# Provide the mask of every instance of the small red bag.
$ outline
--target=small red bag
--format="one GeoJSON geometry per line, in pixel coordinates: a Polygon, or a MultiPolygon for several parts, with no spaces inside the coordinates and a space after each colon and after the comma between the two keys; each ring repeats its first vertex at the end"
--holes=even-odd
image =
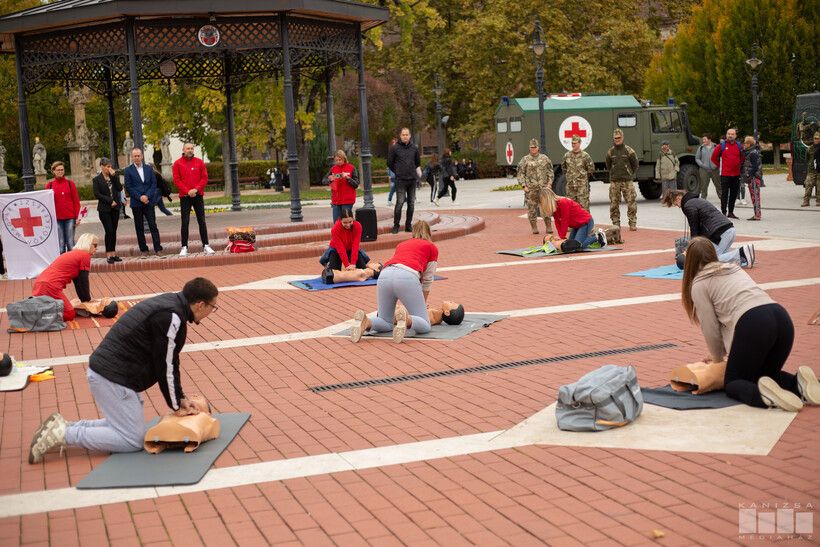
{"type": "Polygon", "coordinates": [[[235,241],[232,241],[229,247],[229,253],[241,253],[252,252],[256,250],[253,244],[246,241],[239,240],[235,241]]]}

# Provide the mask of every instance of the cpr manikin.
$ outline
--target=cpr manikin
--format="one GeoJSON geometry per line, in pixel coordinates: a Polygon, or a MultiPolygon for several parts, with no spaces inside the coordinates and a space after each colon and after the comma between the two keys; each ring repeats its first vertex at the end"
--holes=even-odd
{"type": "Polygon", "coordinates": [[[677,391],[688,391],[694,394],[702,394],[723,389],[726,370],[726,362],[707,362],[702,362],[691,363],[681,366],[673,370],[671,375],[670,382],[671,387],[677,391]]]}
{"type": "Polygon", "coordinates": [[[198,410],[198,414],[183,416],[178,416],[172,413],[165,416],[155,425],[146,432],[144,439],[144,447],[147,452],[154,454],[158,453],[168,448],[184,448],[184,452],[188,453],[197,449],[201,443],[217,438],[220,433],[220,422],[211,416],[210,408],[204,397],[197,395],[188,398],[198,410]]]}
{"type": "MultiPolygon", "coordinates": [[[[435,307],[428,305],[427,310],[429,319],[431,326],[440,324],[443,322],[450,325],[460,325],[464,318],[464,308],[462,305],[452,301],[443,301],[440,306],[435,307]]],[[[398,305],[397,310],[396,317],[398,314],[398,305]]],[[[394,315],[394,324],[396,319],[394,315]]]]}
{"type": "Polygon", "coordinates": [[[365,268],[342,269],[342,270],[327,269],[323,272],[322,277],[325,284],[341,283],[346,282],[356,282],[365,281],[371,278],[378,279],[382,266],[379,262],[369,261],[365,268]]]}

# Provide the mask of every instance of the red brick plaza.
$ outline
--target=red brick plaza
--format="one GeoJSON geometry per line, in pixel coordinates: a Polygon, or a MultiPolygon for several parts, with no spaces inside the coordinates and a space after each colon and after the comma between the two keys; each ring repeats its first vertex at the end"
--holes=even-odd
{"type": "MultiPolygon", "coordinates": [[[[206,476],[206,486],[181,493],[167,488],[98,492],[96,502],[76,497],[73,487],[107,456],[76,449],[48,455],[42,465],[27,464],[30,437],[42,419],[57,410],[69,420],[98,417],[85,377],[86,357],[110,328],[89,323],[57,333],[5,334],[9,318],[1,314],[2,350],[26,361],[66,358],[54,363],[55,380],[32,384],[24,390],[0,396],[0,545],[206,544],[409,545],[580,545],[817,543],[820,482],[820,408],[804,407],[766,455],[537,444],[486,450],[474,439],[513,428],[555,402],[559,387],[604,364],[636,365],[642,386],[663,386],[676,366],[701,359],[707,353],[699,329],[687,321],[679,300],[680,281],[624,277],[627,273],[672,263],[674,232],[646,229],[627,234],[621,251],[529,260],[495,254],[497,250],[523,247],[537,242],[517,210],[442,212],[435,229],[449,238],[439,241],[442,280],[434,282],[430,301],[457,300],[469,311],[516,312],[499,323],[455,341],[407,340],[401,344],[364,338],[357,346],[344,338],[328,336],[328,328],[350,319],[356,308],[375,310],[375,286],[312,292],[271,287],[222,291],[218,310],[199,325],[191,325],[181,368],[186,393],[202,393],[219,412],[248,412],[253,415],[206,476]],[[317,393],[309,388],[330,384],[655,344],[672,344],[662,349],[564,361],[317,393]],[[739,534],[739,508],[775,513],[779,507],[814,516],[813,534],[739,534]],[[311,456],[339,454],[377,447],[370,464],[345,469],[311,456]],[[296,461],[284,479],[256,471],[261,463],[296,461]],[[458,456],[437,451],[441,444],[411,444],[452,438],[458,456]],[[46,497],[25,497],[46,490],[46,497]]],[[[152,269],[153,258],[136,268],[91,273],[92,295],[119,297],[178,290],[192,276],[208,277],[222,289],[281,276],[318,276],[321,243],[305,236],[260,262],[200,261],[152,269]]],[[[775,284],[767,292],[787,308],[795,324],[796,341],[786,370],[818,365],[820,327],[807,324],[820,307],[820,246],[767,251],[763,245],[751,275],[760,284],[775,284]]],[[[1,305],[28,296],[31,281],[0,282],[1,305]]],[[[145,393],[145,420],[168,411],[157,387],[145,393]]],[[[385,260],[401,237],[381,234],[371,256],[385,260]]],[[[705,419],[703,437],[721,436],[705,419]]]]}

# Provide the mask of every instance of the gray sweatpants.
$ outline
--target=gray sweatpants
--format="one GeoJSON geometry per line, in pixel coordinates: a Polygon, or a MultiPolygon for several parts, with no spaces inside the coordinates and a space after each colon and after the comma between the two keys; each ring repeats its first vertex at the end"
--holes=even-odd
{"type": "Polygon", "coordinates": [[[397,300],[403,304],[412,318],[412,328],[408,331],[408,335],[429,333],[431,327],[423,294],[421,282],[418,275],[403,268],[389,266],[380,273],[377,284],[378,314],[371,319],[373,330],[377,332],[387,332],[393,330],[393,321],[397,300]]]}
{"type": "Polygon", "coordinates": [[[718,244],[714,244],[720,262],[741,262],[739,251],[739,249],[731,249],[731,246],[734,242],[736,233],[736,229],[733,227],[725,231],[721,236],[720,242],[718,244]]]}
{"type": "Polygon", "coordinates": [[[128,388],[110,381],[88,368],[87,377],[93,397],[104,418],[96,420],[81,420],[70,424],[67,429],[65,439],[68,446],[77,446],[92,450],[116,453],[121,452],[133,452],[142,450],[145,430],[142,395],[128,388]]]}

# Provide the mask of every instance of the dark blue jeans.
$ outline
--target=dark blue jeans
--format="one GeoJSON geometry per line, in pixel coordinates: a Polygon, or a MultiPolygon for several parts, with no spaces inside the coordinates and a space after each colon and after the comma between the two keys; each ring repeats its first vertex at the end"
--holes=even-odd
{"type": "Polygon", "coordinates": [[[353,204],[348,204],[336,205],[332,204],[332,216],[334,225],[341,216],[343,210],[348,210],[352,212],[353,204]]]}
{"type": "Polygon", "coordinates": [[[74,244],[75,219],[57,220],[58,235],[60,250],[60,254],[73,250],[74,244]]]}
{"type": "Polygon", "coordinates": [[[582,248],[586,248],[593,243],[597,241],[597,235],[594,231],[595,221],[591,218],[587,224],[578,228],[572,228],[569,233],[568,239],[575,239],[581,243],[582,248]]]}
{"type": "MultiPolygon", "coordinates": [[[[343,268],[341,259],[336,249],[332,247],[328,247],[321,257],[319,261],[322,266],[326,266],[330,265],[331,269],[340,270],[343,268]]],[[[370,260],[368,255],[360,247],[355,264],[358,269],[364,269],[370,260]]],[[[348,250],[348,263],[352,262],[352,259],[348,250]]]]}

